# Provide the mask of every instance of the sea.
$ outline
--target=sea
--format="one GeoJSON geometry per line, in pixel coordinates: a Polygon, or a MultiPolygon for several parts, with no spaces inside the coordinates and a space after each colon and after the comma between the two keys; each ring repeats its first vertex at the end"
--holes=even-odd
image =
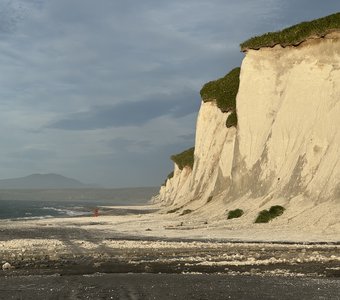
{"type": "Polygon", "coordinates": [[[0,190],[0,220],[7,219],[14,220],[52,218],[61,217],[73,217],[91,215],[95,213],[96,208],[100,207],[100,212],[104,212],[105,209],[101,207],[114,206],[145,205],[157,191],[158,187],[147,187],[145,188],[130,188],[108,189],[77,189],[55,190],[26,190],[22,189],[14,190],[0,190]]]}
{"type": "Polygon", "coordinates": [[[9,219],[13,220],[32,219],[52,218],[59,217],[72,217],[81,216],[92,215],[97,207],[100,206],[111,205],[106,201],[92,201],[88,200],[70,201],[46,201],[14,200],[0,200],[0,219],[9,219]]]}

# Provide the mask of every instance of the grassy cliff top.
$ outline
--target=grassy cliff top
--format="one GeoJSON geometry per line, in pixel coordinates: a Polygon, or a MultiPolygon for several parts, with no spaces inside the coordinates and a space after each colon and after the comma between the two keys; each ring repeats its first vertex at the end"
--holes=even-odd
{"type": "Polygon", "coordinates": [[[322,37],[331,32],[335,30],[340,30],[340,13],[336,13],[325,17],[308,22],[304,22],[282,30],[277,32],[270,32],[260,36],[256,36],[244,42],[240,45],[242,51],[246,51],[248,49],[259,49],[263,47],[272,47],[279,44],[283,47],[293,45],[297,45],[309,38],[314,37],[322,37]]]}
{"type": "Polygon", "coordinates": [[[194,149],[195,149],[194,147],[177,154],[171,156],[171,160],[176,163],[176,164],[179,168],[181,170],[186,166],[191,168],[191,169],[193,168],[194,160],[194,149]]]}
{"type": "Polygon", "coordinates": [[[206,83],[203,87],[200,92],[202,99],[205,102],[216,100],[218,106],[222,112],[227,112],[235,110],[236,106],[236,98],[239,88],[239,84],[240,68],[235,68],[229,72],[226,76],[217,80],[206,83]]]}

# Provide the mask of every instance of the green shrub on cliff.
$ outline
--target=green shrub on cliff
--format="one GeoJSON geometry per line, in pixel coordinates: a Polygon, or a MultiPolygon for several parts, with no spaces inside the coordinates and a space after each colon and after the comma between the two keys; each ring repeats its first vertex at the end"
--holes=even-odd
{"type": "Polygon", "coordinates": [[[279,205],[274,205],[276,206],[272,206],[269,210],[269,212],[272,216],[276,217],[282,215],[285,209],[285,208],[279,205]]]}
{"type": "Polygon", "coordinates": [[[283,214],[283,213],[285,209],[284,207],[278,205],[274,205],[276,206],[272,206],[269,210],[262,210],[259,214],[255,221],[255,223],[267,223],[273,219],[283,214]]]}
{"type": "Polygon", "coordinates": [[[182,152],[178,154],[174,155],[171,156],[171,159],[179,168],[181,170],[185,167],[190,167],[191,169],[193,168],[194,160],[194,147],[191,148],[182,152]]]}
{"type": "Polygon", "coordinates": [[[203,87],[200,92],[202,99],[205,102],[216,100],[217,105],[223,113],[224,112],[235,111],[236,107],[236,97],[238,92],[239,86],[239,82],[240,68],[235,68],[229,72],[226,76],[217,80],[206,83],[203,87]]]}
{"type": "Polygon", "coordinates": [[[272,47],[278,44],[283,45],[281,46],[297,45],[309,38],[314,37],[322,37],[331,31],[340,29],[340,13],[336,13],[325,17],[308,22],[304,22],[290,27],[277,32],[270,32],[260,36],[256,36],[240,44],[242,51],[249,49],[259,49],[263,47],[272,47]]]}
{"type": "Polygon", "coordinates": [[[268,210],[261,210],[259,214],[255,221],[255,223],[267,223],[272,219],[271,216],[271,215],[268,210]]]}
{"type": "Polygon", "coordinates": [[[237,114],[235,110],[228,116],[228,117],[226,121],[226,127],[229,128],[233,126],[236,127],[237,125],[237,120],[238,122],[237,115],[237,114]]]}
{"type": "Polygon", "coordinates": [[[228,216],[227,219],[232,219],[241,217],[244,213],[245,212],[241,209],[234,209],[236,210],[232,210],[228,212],[228,216]]]}

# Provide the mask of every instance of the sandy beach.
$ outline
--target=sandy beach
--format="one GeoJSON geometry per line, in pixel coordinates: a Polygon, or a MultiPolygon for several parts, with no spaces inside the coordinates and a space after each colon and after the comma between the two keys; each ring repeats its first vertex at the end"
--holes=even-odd
{"type": "Polygon", "coordinates": [[[56,218],[14,221],[6,220],[0,221],[0,253],[2,262],[9,262],[13,268],[10,272],[19,272],[34,269],[38,272],[41,270],[60,269],[64,272],[69,272],[69,264],[75,265],[71,272],[89,273],[105,270],[112,272],[119,272],[115,268],[136,272],[170,273],[191,272],[247,272],[255,266],[262,272],[275,270],[276,266],[289,265],[288,270],[292,269],[294,273],[315,273],[322,275],[337,273],[336,268],[340,266],[340,243],[335,240],[323,239],[306,235],[300,241],[297,233],[291,235],[291,239],[287,239],[288,233],[280,234],[279,228],[264,226],[251,229],[233,229],[227,222],[223,225],[221,220],[208,223],[198,219],[190,218],[182,219],[156,210],[156,206],[137,206],[133,207],[101,207],[99,217],[87,216],[68,218],[56,218]],[[78,267],[86,267],[89,271],[82,270],[76,271],[78,267]]]}
{"type": "MultiPolygon", "coordinates": [[[[218,274],[223,277],[210,277],[212,286],[218,285],[221,280],[230,281],[239,276],[243,280],[253,278],[254,286],[259,278],[283,278],[287,281],[299,278],[304,286],[304,280],[317,280],[321,284],[328,284],[332,280],[334,291],[340,287],[340,244],[335,240],[314,240],[307,236],[298,241],[296,233],[291,240],[286,239],[287,235],[281,235],[276,228],[272,232],[265,228],[253,230],[247,233],[246,229],[233,230],[219,220],[207,223],[187,217],[186,222],[160,211],[154,206],[133,206],[131,207],[101,207],[99,216],[12,221],[8,220],[0,220],[0,254],[2,265],[9,264],[5,270],[0,271],[1,289],[6,292],[0,299],[12,299],[3,296],[11,290],[9,282],[26,285],[31,286],[42,284],[41,288],[45,289],[54,282],[59,282],[52,288],[56,290],[71,277],[78,281],[104,289],[109,296],[109,282],[122,280],[119,274],[139,274],[138,284],[153,274],[162,274],[163,277],[151,277],[156,281],[169,275],[170,284],[175,286],[179,284],[170,274],[181,276],[190,282],[194,282],[209,274],[218,274]],[[280,240],[280,236],[286,237],[280,240]]],[[[128,297],[124,299],[143,299],[143,293],[139,289],[139,298],[128,297]]],[[[133,286],[134,280],[129,277],[127,285],[133,286]]],[[[32,299],[40,299],[38,295],[32,292],[32,299]]],[[[61,288],[59,293],[70,293],[71,289],[67,292],[61,288]]],[[[226,299],[215,294],[215,299],[226,299]]],[[[209,294],[205,299],[210,299],[214,294],[209,294]]],[[[48,294],[41,293],[41,300],[48,294]]],[[[87,284],[81,287],[78,283],[78,290],[84,288],[87,284]]],[[[182,294],[183,298],[187,291],[183,289],[182,294]]],[[[170,295],[161,299],[171,299],[170,295]]]]}

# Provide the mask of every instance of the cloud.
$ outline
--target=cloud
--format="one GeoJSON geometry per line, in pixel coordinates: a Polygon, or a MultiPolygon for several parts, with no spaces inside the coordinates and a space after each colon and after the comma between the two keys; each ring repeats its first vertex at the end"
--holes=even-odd
{"type": "Polygon", "coordinates": [[[140,126],[154,119],[164,115],[169,115],[175,118],[183,117],[197,111],[200,102],[198,94],[195,92],[188,91],[177,94],[169,95],[154,95],[147,100],[136,102],[125,102],[110,106],[94,106],[89,111],[72,114],[66,118],[58,121],[48,126],[49,128],[69,130],[90,130],[111,127],[134,126],[140,126]]]}
{"type": "Polygon", "coordinates": [[[152,147],[152,142],[148,140],[143,140],[139,141],[137,140],[129,139],[122,137],[118,137],[114,139],[113,139],[108,142],[107,143],[108,146],[113,149],[114,153],[137,153],[149,151],[152,147]]]}
{"type": "Polygon", "coordinates": [[[14,32],[17,27],[17,25],[22,19],[24,15],[24,10],[22,6],[18,3],[15,1],[5,1],[5,0],[0,3],[0,34],[9,34],[14,32]]]}
{"type": "Polygon", "coordinates": [[[36,161],[38,160],[40,161],[50,159],[52,158],[56,158],[56,154],[54,151],[46,150],[39,148],[32,148],[30,149],[25,149],[18,151],[17,151],[10,153],[9,157],[18,160],[36,161]]]}
{"type": "Polygon", "coordinates": [[[113,143],[120,143],[125,144],[120,150],[96,157],[92,156],[84,157],[69,163],[69,168],[76,170],[78,179],[81,175],[79,170],[81,165],[85,165],[93,171],[87,174],[82,174],[82,178],[84,178],[84,182],[91,182],[91,178],[100,178],[103,185],[108,187],[113,185],[120,186],[126,186],[127,182],[131,186],[153,186],[162,184],[168,174],[172,171],[173,163],[170,159],[171,155],[193,146],[192,141],[169,141],[169,143],[155,147],[147,147],[147,151],[135,151],[134,147],[136,146],[134,141],[126,141],[122,140],[113,141],[112,147],[117,150],[113,143]],[[109,178],[106,174],[110,174],[109,178]]]}
{"type": "Polygon", "coordinates": [[[290,1],[284,2],[282,9],[283,15],[289,14],[289,18],[284,21],[288,26],[305,21],[309,21],[318,18],[332,14],[340,11],[340,3],[337,1],[327,1],[327,5],[317,0],[301,0],[299,1],[290,1]]]}

